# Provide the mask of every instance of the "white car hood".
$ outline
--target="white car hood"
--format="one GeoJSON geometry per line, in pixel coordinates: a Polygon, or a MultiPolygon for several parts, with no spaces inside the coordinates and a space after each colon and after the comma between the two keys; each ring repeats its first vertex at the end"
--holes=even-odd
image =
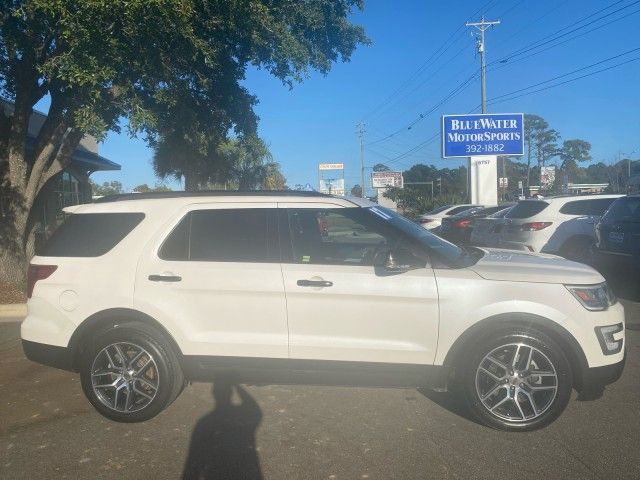
{"type": "Polygon", "coordinates": [[[469,268],[485,279],[492,280],[543,283],[572,284],[596,284],[604,282],[604,278],[592,267],[579,263],[567,260],[559,256],[500,249],[481,249],[486,253],[477,263],[469,268]]]}

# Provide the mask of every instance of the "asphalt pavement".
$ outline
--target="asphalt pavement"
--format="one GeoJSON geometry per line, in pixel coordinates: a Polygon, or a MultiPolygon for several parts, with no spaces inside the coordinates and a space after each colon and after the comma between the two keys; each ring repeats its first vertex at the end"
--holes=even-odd
{"type": "Polygon", "coordinates": [[[640,303],[628,303],[627,365],[621,380],[608,387],[599,401],[578,401],[574,396],[565,413],[552,425],[540,431],[517,434],[494,431],[468,419],[456,398],[448,394],[421,393],[415,390],[294,386],[252,386],[215,390],[219,405],[215,404],[211,384],[189,385],[178,400],[159,416],[142,424],[119,424],[103,418],[85,401],[77,375],[35,364],[25,359],[19,343],[19,323],[0,323],[0,479],[167,479],[190,478],[213,479],[530,479],[640,479],[640,359],[640,303]]]}

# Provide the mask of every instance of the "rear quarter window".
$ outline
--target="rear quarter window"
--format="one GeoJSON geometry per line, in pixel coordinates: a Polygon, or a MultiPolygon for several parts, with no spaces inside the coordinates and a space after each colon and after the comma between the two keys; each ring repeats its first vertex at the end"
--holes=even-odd
{"type": "Polygon", "coordinates": [[[509,211],[505,216],[505,218],[509,218],[520,219],[528,218],[538,214],[548,207],[550,205],[548,203],[543,201],[537,200],[532,200],[528,201],[526,200],[520,202],[509,211]]]}
{"type": "Polygon", "coordinates": [[[129,234],[144,218],[144,213],[117,213],[71,214],[54,233],[48,241],[36,254],[41,256],[58,257],[97,257],[105,254],[113,248],[129,234]]]}

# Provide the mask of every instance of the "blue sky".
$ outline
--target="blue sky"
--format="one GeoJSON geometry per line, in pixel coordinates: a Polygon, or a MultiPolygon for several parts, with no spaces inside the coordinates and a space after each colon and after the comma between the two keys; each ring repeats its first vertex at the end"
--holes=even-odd
{"type": "MultiPolygon", "coordinates": [[[[535,84],[640,47],[636,32],[640,14],[639,0],[608,1],[590,0],[535,0],[452,1],[367,0],[364,12],[353,14],[353,21],[364,26],[373,45],[358,48],[349,63],[337,64],[326,77],[312,72],[307,80],[290,90],[263,71],[249,70],[245,85],[261,100],[256,110],[260,118],[259,134],[265,139],[290,184],[316,184],[318,162],[344,162],[347,186],[359,183],[359,151],[356,123],[365,122],[365,164],[386,163],[398,170],[420,163],[457,167],[462,160],[441,160],[438,134],[441,114],[468,113],[480,103],[480,82],[475,78],[454,97],[439,105],[445,97],[479,68],[472,28],[463,27],[466,20],[477,20],[482,12],[489,19],[501,19],[501,25],[487,31],[487,87],[489,99],[535,84]],[[517,55],[510,55],[536,42],[552,40],[551,35],[562,29],[563,37],[517,55]],[[406,127],[423,112],[433,111],[407,131],[406,127]],[[409,154],[404,154],[432,137],[434,139],[409,154]],[[400,131],[386,140],[377,141],[396,131],[400,131]],[[490,63],[508,57],[507,63],[490,63]],[[593,21],[593,25],[570,31],[593,21]],[[589,15],[611,6],[596,16],[589,15]]],[[[556,88],[489,106],[489,112],[520,112],[540,114],[566,139],[581,138],[591,141],[594,161],[612,162],[622,152],[640,156],[640,61],[634,61],[556,88]]],[[[100,153],[123,166],[120,172],[95,173],[92,178],[97,181],[120,180],[128,189],[141,183],[157,183],[150,161],[151,153],[142,140],[129,138],[126,134],[110,134],[100,146],[100,153]]],[[[640,57],[639,50],[556,80],[563,81],[640,57]]],[[[179,183],[170,181],[171,187],[180,188],[179,183]]]]}

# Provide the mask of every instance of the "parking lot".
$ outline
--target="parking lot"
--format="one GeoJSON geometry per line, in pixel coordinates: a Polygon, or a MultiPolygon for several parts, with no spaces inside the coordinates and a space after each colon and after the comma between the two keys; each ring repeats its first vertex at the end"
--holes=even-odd
{"type": "Polygon", "coordinates": [[[625,301],[627,312],[627,365],[621,380],[607,388],[601,400],[584,402],[574,398],[561,418],[545,430],[523,434],[511,434],[491,430],[468,419],[456,399],[450,395],[404,389],[379,389],[291,386],[242,386],[243,400],[234,392],[231,405],[215,405],[210,384],[191,384],[171,407],[154,419],[143,424],[119,424],[104,419],[86,402],[76,374],[40,366],[25,359],[19,341],[19,322],[0,323],[0,425],[1,477],[6,479],[63,478],[90,478],[317,479],[544,478],[630,478],[640,478],[640,451],[636,443],[640,425],[638,398],[640,379],[640,303],[625,301]]]}

